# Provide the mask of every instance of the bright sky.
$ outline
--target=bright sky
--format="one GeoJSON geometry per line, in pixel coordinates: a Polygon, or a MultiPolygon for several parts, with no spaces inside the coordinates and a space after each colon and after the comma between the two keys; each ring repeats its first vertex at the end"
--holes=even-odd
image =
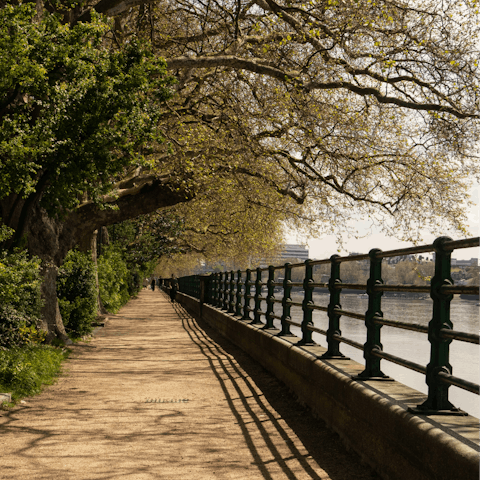
{"type": "MultiPolygon", "coordinates": [[[[346,249],[339,252],[337,242],[335,236],[327,236],[320,238],[297,239],[294,235],[287,238],[287,243],[292,244],[307,244],[309,251],[309,257],[312,259],[323,259],[328,258],[332,255],[337,253],[341,255],[345,255],[353,252],[358,253],[366,253],[373,248],[379,248],[386,251],[401,248],[413,247],[413,244],[400,241],[385,235],[379,232],[374,233],[362,239],[346,239],[345,244],[346,249]]],[[[480,236],[480,220],[479,216],[480,206],[479,195],[480,197],[480,187],[478,184],[471,190],[471,200],[476,204],[468,214],[470,232],[472,237],[480,236]]],[[[452,257],[458,259],[480,258],[480,248],[469,248],[454,251],[452,257]]],[[[439,235],[424,234],[423,237],[425,241],[424,244],[431,244],[439,235]]],[[[356,227],[361,231],[361,224],[359,223],[356,227]]],[[[458,240],[461,238],[452,238],[458,240]]]]}

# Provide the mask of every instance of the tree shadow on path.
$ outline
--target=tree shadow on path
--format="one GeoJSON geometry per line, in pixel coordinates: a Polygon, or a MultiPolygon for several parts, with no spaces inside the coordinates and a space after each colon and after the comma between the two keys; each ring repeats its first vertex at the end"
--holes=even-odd
{"type": "Polygon", "coordinates": [[[239,425],[256,464],[265,479],[276,480],[269,464],[276,463],[288,479],[297,479],[299,465],[302,470],[302,478],[325,479],[325,472],[333,480],[350,480],[354,479],[371,480],[380,478],[368,467],[362,464],[359,456],[353,452],[347,451],[339,436],[327,428],[326,423],[314,417],[312,413],[298,402],[285,385],[274,377],[242,350],[233,344],[203,321],[193,317],[178,303],[174,307],[182,322],[183,327],[208,360],[210,367],[221,385],[229,406],[239,425]],[[291,469],[292,461],[297,461],[295,470],[291,469]],[[265,445],[268,449],[268,459],[265,454],[265,445]]]}

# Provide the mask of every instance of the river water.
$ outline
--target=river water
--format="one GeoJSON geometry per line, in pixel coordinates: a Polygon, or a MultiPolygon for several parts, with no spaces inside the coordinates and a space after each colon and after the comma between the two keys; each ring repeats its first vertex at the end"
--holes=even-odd
{"type": "MultiPolygon", "coordinates": [[[[426,366],[430,359],[430,345],[426,334],[384,326],[381,330],[381,342],[385,352],[426,366]]],[[[385,318],[395,320],[428,325],[432,314],[432,299],[422,299],[382,297],[382,310],[385,318]]],[[[453,340],[450,346],[450,363],[452,367],[452,374],[463,379],[478,383],[480,378],[480,345],[453,340]]],[[[466,300],[455,297],[451,303],[451,319],[454,329],[470,333],[479,333],[479,310],[478,301],[466,300]]],[[[382,359],[381,370],[390,377],[423,393],[428,393],[424,375],[382,359]]],[[[479,396],[451,385],[449,389],[449,399],[453,405],[480,419],[480,405],[479,396]]],[[[340,320],[340,328],[343,336],[364,345],[366,339],[366,328],[362,321],[343,316],[340,320]]],[[[341,305],[343,310],[364,314],[368,305],[368,299],[356,294],[342,294],[341,305]]],[[[342,343],[339,348],[343,354],[364,365],[363,351],[342,343]]],[[[314,310],[313,319],[315,327],[325,330],[328,328],[328,318],[326,313],[314,310]]],[[[329,294],[314,294],[314,304],[327,307],[329,300],[329,294]]],[[[301,323],[303,313],[300,307],[292,307],[291,314],[293,321],[301,323]]],[[[314,332],[312,337],[316,343],[322,346],[327,347],[325,336],[314,332]]],[[[292,325],[292,333],[301,337],[301,331],[292,325]]],[[[292,301],[301,302],[303,298],[292,295],[292,301]]],[[[276,313],[281,315],[281,306],[277,305],[276,313]]],[[[280,322],[276,320],[274,324],[278,327],[280,322]]],[[[266,311],[263,304],[261,310],[266,311]]]]}

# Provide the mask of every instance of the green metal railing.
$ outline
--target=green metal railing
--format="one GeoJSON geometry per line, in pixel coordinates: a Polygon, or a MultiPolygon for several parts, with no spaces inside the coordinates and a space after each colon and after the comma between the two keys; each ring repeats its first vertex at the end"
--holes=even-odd
{"type": "Polygon", "coordinates": [[[385,380],[390,379],[381,370],[381,359],[392,362],[425,375],[428,388],[428,399],[410,412],[428,414],[448,414],[467,415],[452,405],[448,399],[448,389],[452,385],[479,395],[479,385],[452,375],[452,367],[449,362],[449,348],[453,340],[479,344],[479,335],[454,330],[450,317],[450,303],[454,294],[479,294],[479,286],[455,285],[451,277],[451,254],[453,250],[479,246],[479,237],[456,241],[447,237],[439,237],[433,244],[384,252],[374,248],[368,254],[343,257],[336,255],[324,260],[307,260],[303,263],[274,266],[244,271],[214,273],[210,275],[180,278],[180,291],[199,299],[203,302],[224,310],[254,324],[263,325],[262,329],[276,329],[275,320],[281,321],[279,336],[291,336],[290,325],[300,327],[302,334],[300,345],[315,345],[312,337],[313,331],[327,337],[327,351],[319,358],[326,359],[338,359],[347,358],[340,352],[340,345],[344,343],[363,351],[365,362],[364,371],[352,379],[359,380],[385,380]],[[407,285],[386,285],[382,278],[382,260],[389,257],[426,253],[435,252],[435,272],[429,286],[407,285]],[[429,294],[433,301],[432,317],[428,326],[384,318],[382,308],[382,292],[420,292],[429,294]],[[426,334],[430,344],[430,362],[424,366],[385,352],[381,343],[381,329],[384,325],[426,334]],[[366,285],[343,283],[340,276],[342,262],[369,261],[369,277],[366,285]],[[368,309],[364,315],[341,309],[341,291],[345,288],[366,291],[368,296],[368,309]],[[342,316],[364,321],[366,329],[366,341],[364,345],[342,336],[340,325],[342,316]],[[314,265],[330,265],[330,277],[328,283],[315,283],[313,276],[314,265]],[[313,294],[315,288],[328,289],[330,298],[328,307],[314,305],[313,294]],[[328,316],[328,327],[326,331],[316,327],[313,322],[313,310],[325,311],[328,316]],[[303,319],[300,324],[291,320],[291,308],[295,306],[303,309],[303,319]],[[292,272],[293,268],[304,268],[304,282],[292,282],[292,272]],[[293,288],[303,292],[303,302],[294,302],[291,298],[293,288]],[[275,281],[275,271],[283,271],[283,281],[275,281]],[[282,305],[282,316],[275,315],[275,304],[282,305]],[[200,282],[204,282],[204,298],[200,298],[200,282]],[[279,289],[283,291],[282,299],[277,298],[274,292],[279,289]],[[265,282],[261,275],[268,271],[268,278],[265,282]],[[266,303],[266,311],[261,310],[262,301],[266,303]],[[267,286],[266,296],[262,296],[262,289],[267,286]]]}
{"type": "MultiPolygon", "coordinates": [[[[200,275],[191,275],[193,276],[180,277],[178,280],[178,285],[179,291],[195,298],[200,299],[200,275]]],[[[167,279],[168,284],[170,281],[170,279],[167,279]]]]}

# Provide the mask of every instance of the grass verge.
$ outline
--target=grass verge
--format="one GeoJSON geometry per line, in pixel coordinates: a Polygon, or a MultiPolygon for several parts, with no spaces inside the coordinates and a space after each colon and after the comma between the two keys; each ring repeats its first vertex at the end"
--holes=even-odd
{"type": "MultiPolygon", "coordinates": [[[[21,398],[35,395],[41,392],[43,386],[53,384],[61,371],[61,364],[68,356],[70,352],[68,349],[49,345],[30,345],[25,347],[0,350],[0,393],[12,393],[12,400],[14,405],[21,398]]],[[[13,405],[11,404],[5,402],[0,406],[4,409],[13,405]]]]}

